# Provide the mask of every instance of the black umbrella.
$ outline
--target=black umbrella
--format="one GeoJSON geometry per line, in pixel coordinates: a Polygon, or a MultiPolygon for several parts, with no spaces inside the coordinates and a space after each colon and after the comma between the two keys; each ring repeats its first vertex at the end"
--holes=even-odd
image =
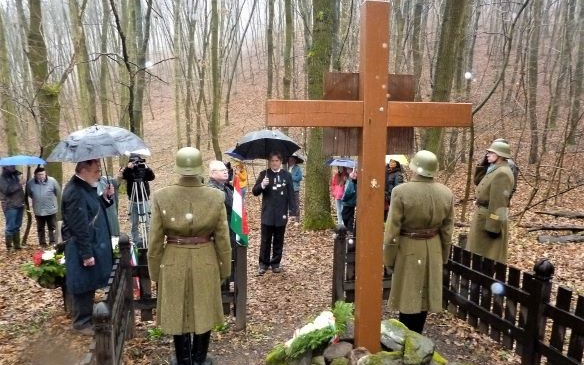
{"type": "Polygon", "coordinates": [[[301,164],[305,162],[306,158],[300,151],[296,151],[289,157],[291,157],[295,158],[296,162],[296,164],[301,164]]]}
{"type": "Polygon", "coordinates": [[[77,162],[122,155],[127,155],[134,153],[145,155],[150,155],[149,149],[141,138],[126,129],[111,126],[93,125],[93,126],[73,132],[57,145],[47,159],[50,162],[77,162]]]}
{"type": "Polygon", "coordinates": [[[295,152],[300,149],[299,145],[289,137],[278,130],[273,130],[263,129],[265,130],[254,131],[247,134],[238,141],[233,151],[247,159],[268,159],[271,152],[280,152],[283,157],[290,156],[295,152]]]}

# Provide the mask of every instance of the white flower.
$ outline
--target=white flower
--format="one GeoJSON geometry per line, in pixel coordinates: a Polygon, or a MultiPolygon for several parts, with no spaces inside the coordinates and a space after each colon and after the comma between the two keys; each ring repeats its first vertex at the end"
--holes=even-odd
{"type": "Polygon", "coordinates": [[[54,259],[55,255],[55,250],[50,250],[48,251],[44,251],[42,255],[42,260],[44,261],[48,261],[54,259]]]}
{"type": "Polygon", "coordinates": [[[64,265],[65,265],[66,261],[65,262],[65,257],[63,257],[59,260],[59,264],[64,265]]]}
{"type": "Polygon", "coordinates": [[[333,313],[329,311],[323,311],[313,322],[316,329],[321,329],[329,327],[334,327],[335,323],[335,319],[333,313]]]}

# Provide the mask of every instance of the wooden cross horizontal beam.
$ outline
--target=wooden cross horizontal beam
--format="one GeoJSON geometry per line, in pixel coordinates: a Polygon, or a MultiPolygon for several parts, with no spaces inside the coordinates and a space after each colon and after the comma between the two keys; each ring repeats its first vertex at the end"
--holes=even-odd
{"type": "MultiPolygon", "coordinates": [[[[272,127],[284,126],[289,127],[363,127],[363,101],[306,100],[268,100],[266,106],[266,125],[272,127]]],[[[470,127],[471,119],[472,103],[450,103],[389,101],[386,106],[387,110],[387,127],[470,127]]]]}

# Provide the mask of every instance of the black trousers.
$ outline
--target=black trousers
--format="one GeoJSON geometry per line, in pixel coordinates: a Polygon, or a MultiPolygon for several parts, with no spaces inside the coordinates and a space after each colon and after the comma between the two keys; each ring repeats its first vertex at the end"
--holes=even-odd
{"type": "Polygon", "coordinates": [[[267,269],[271,266],[273,268],[279,267],[281,262],[284,242],[284,238],[286,226],[274,226],[261,224],[261,242],[259,260],[259,264],[260,268],[267,269]],[[271,258],[269,257],[271,252],[271,258]]]}
{"type": "Polygon", "coordinates": [[[421,334],[423,330],[427,315],[427,311],[423,311],[423,312],[411,314],[399,313],[399,321],[408,327],[410,330],[421,334]]]}
{"type": "Polygon", "coordinates": [[[95,290],[83,293],[73,294],[73,327],[76,329],[82,329],[86,327],[91,325],[95,294],[95,290]]]}
{"type": "Polygon", "coordinates": [[[349,232],[354,232],[354,227],[355,207],[353,206],[343,206],[342,213],[341,213],[343,221],[343,223],[349,232]]]}
{"type": "Polygon", "coordinates": [[[37,233],[40,246],[41,245],[46,245],[45,226],[46,225],[48,229],[49,242],[51,245],[55,244],[56,217],[56,214],[51,214],[53,215],[41,216],[35,215],[37,226],[37,233]]]}

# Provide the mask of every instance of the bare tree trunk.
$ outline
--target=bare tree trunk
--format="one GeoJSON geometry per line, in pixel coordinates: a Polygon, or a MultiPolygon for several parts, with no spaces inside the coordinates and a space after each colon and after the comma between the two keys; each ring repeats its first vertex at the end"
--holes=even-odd
{"type": "MultiPolygon", "coordinates": [[[[57,84],[52,84],[48,82],[48,58],[46,45],[43,36],[43,26],[41,4],[41,0],[29,0],[30,23],[36,25],[29,28],[27,40],[28,40],[28,54],[30,66],[33,75],[34,89],[37,90],[36,99],[38,107],[41,126],[41,145],[44,159],[48,156],[60,140],[59,132],[60,112],[59,96],[61,85],[57,84]]],[[[63,173],[61,163],[49,163],[47,170],[48,174],[61,182],[63,181],[63,173]]]]}
{"type": "Polygon", "coordinates": [[[412,49],[413,69],[413,73],[416,87],[415,98],[416,102],[421,100],[420,89],[420,79],[422,70],[424,49],[423,46],[423,38],[424,30],[421,26],[423,13],[424,13],[424,0],[417,0],[414,8],[414,12],[412,38],[412,49]]]}
{"type": "MultiPolygon", "coordinates": [[[[467,27],[463,22],[465,18],[464,16],[468,3],[454,0],[446,0],[446,2],[442,24],[436,63],[436,71],[434,77],[434,86],[431,99],[433,101],[449,101],[451,93],[456,61],[456,54],[460,51],[457,46],[460,44],[459,39],[464,36],[464,31],[467,27]]],[[[426,132],[424,139],[423,146],[427,149],[434,152],[438,155],[442,155],[442,128],[429,128],[426,132]]]]}
{"type": "Polygon", "coordinates": [[[211,21],[210,25],[211,35],[211,50],[212,86],[213,94],[211,118],[210,122],[211,140],[216,159],[221,161],[222,155],[219,143],[219,119],[221,99],[221,80],[220,61],[218,52],[219,48],[219,14],[217,6],[217,0],[211,0],[211,21]]]}
{"type": "MultiPolygon", "coordinates": [[[[323,149],[323,128],[312,128],[309,133],[308,148],[309,157],[307,163],[304,225],[306,229],[319,230],[333,227],[333,222],[330,213],[330,201],[328,187],[328,181],[330,177],[330,172],[326,165],[321,162],[326,160],[323,149]]],[[[313,40],[307,70],[309,81],[308,89],[310,99],[321,99],[323,95],[323,73],[329,70],[332,50],[333,26],[332,2],[337,0],[313,0],[313,40]]]]}
{"type": "Polygon", "coordinates": [[[135,41],[137,46],[136,61],[137,70],[134,76],[136,80],[135,81],[134,103],[132,107],[133,121],[135,125],[134,132],[138,135],[143,137],[143,105],[145,78],[145,74],[146,56],[148,48],[150,33],[150,22],[152,10],[152,0],[146,0],[147,5],[146,14],[142,16],[141,0],[134,0],[135,17],[134,21],[136,25],[135,41]],[[142,21],[144,21],[144,27],[142,27],[142,21]]]}
{"type": "Polygon", "coordinates": [[[273,77],[274,67],[273,63],[274,57],[273,31],[274,15],[274,0],[270,1],[267,1],[268,13],[267,25],[266,29],[267,51],[267,97],[271,98],[273,94],[273,77]]]}
{"type": "Polygon", "coordinates": [[[578,25],[576,34],[578,34],[578,49],[576,59],[576,64],[571,89],[571,96],[570,94],[571,105],[569,115],[570,128],[567,137],[567,143],[574,145],[576,142],[576,134],[578,125],[582,118],[581,103],[582,94],[584,89],[584,81],[582,80],[584,77],[584,10],[584,4],[580,3],[579,15],[578,16],[578,25]]]}
{"type": "Polygon", "coordinates": [[[18,153],[20,144],[17,129],[19,123],[16,108],[11,91],[10,63],[8,57],[8,49],[4,30],[3,9],[0,9],[0,110],[4,121],[3,125],[4,139],[7,149],[8,155],[13,155],[18,153]]]}
{"type": "Polygon", "coordinates": [[[284,0],[285,8],[285,29],[286,27],[285,36],[284,61],[283,95],[284,99],[290,99],[291,84],[292,78],[292,42],[294,38],[294,26],[292,18],[292,0],[284,0]]]}
{"type": "Polygon", "coordinates": [[[96,93],[90,72],[89,56],[86,41],[86,37],[82,19],[79,10],[77,0],[69,0],[70,15],[74,37],[78,40],[79,44],[78,61],[76,65],[79,77],[79,82],[81,115],[82,123],[87,126],[92,125],[97,123],[96,99],[96,93]]]}
{"type": "MultiPolygon", "coordinates": [[[[101,109],[101,120],[104,125],[110,125],[110,120],[108,104],[108,95],[107,91],[108,83],[108,58],[104,56],[108,51],[108,37],[109,31],[108,12],[109,6],[107,0],[102,0],[101,4],[103,15],[100,36],[101,36],[100,43],[100,52],[102,56],[100,60],[99,93],[99,98],[101,109]]],[[[113,163],[111,158],[106,159],[106,164],[108,171],[113,171],[113,163]]]]}
{"type": "Polygon", "coordinates": [[[537,108],[538,68],[538,60],[540,37],[542,0],[534,0],[532,8],[532,20],[531,35],[529,43],[527,71],[527,108],[531,140],[528,162],[532,164],[537,161],[539,146],[539,136],[537,114],[537,108]]]}

